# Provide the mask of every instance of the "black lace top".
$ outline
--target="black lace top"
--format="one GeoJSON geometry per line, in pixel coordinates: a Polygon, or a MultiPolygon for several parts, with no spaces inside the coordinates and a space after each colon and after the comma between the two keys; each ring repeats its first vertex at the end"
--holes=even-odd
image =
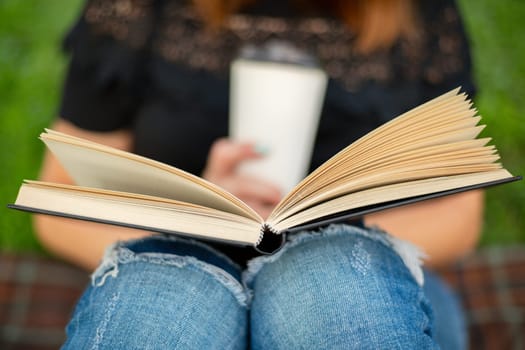
{"type": "Polygon", "coordinates": [[[445,91],[460,86],[472,96],[474,92],[468,44],[454,0],[420,1],[420,19],[423,30],[416,40],[399,40],[391,49],[364,55],[353,49],[355,34],[339,20],[329,16],[314,17],[300,14],[285,0],[263,0],[230,18],[222,31],[214,33],[206,30],[188,0],[92,0],[87,2],[80,18],[65,40],[65,47],[72,55],[61,104],[60,116],[87,130],[105,131],[127,128],[133,131],[135,152],[198,174],[202,172],[210,146],[214,140],[227,134],[229,64],[245,44],[260,45],[274,39],[288,42],[316,56],[330,77],[311,166],[316,167],[349,143],[395,116],[445,91]]]}
{"type": "Polygon", "coordinates": [[[440,93],[460,85],[471,95],[474,91],[470,70],[471,66],[467,42],[456,7],[451,0],[422,1],[421,18],[424,31],[417,42],[400,41],[389,51],[361,55],[352,48],[354,35],[342,22],[329,17],[301,17],[282,1],[261,1],[259,5],[231,18],[223,32],[211,34],[204,30],[188,1],[122,0],[94,0],[88,2],[81,17],[66,39],[66,47],[73,54],[59,115],[86,129],[104,131],[130,127],[136,135],[135,151],[198,174],[202,171],[210,144],[217,138],[227,134],[228,94],[228,65],[244,44],[261,44],[271,39],[286,40],[317,56],[331,78],[329,84],[312,164],[317,166],[350,142],[393,117],[440,93]]]}

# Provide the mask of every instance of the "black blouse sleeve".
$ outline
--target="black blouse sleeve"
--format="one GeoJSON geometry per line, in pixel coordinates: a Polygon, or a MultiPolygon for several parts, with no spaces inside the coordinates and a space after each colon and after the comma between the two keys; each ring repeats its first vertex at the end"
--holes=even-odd
{"type": "Polygon", "coordinates": [[[65,80],[59,113],[60,117],[69,121],[81,128],[94,131],[109,131],[128,127],[132,122],[136,110],[140,103],[146,83],[144,71],[148,55],[149,34],[152,30],[153,17],[155,13],[153,3],[145,1],[129,1],[129,8],[123,8],[120,1],[100,1],[94,0],[87,3],[80,18],[68,34],[64,41],[64,48],[70,55],[70,61],[65,80]]]}

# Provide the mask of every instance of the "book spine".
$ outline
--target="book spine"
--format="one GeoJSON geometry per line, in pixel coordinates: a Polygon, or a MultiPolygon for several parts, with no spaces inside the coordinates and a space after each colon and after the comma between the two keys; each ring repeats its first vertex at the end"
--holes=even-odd
{"type": "Polygon", "coordinates": [[[255,249],[259,252],[267,255],[275,253],[282,248],[286,241],[286,234],[279,232],[266,223],[261,226],[260,237],[258,241],[255,246],[255,249]]]}

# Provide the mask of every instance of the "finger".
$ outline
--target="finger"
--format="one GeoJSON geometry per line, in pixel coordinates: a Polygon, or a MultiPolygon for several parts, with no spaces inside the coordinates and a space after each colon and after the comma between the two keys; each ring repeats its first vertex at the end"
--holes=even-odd
{"type": "Polygon", "coordinates": [[[223,138],[218,140],[212,145],[205,170],[205,174],[211,177],[222,177],[233,173],[241,162],[248,159],[253,159],[261,157],[260,153],[256,152],[254,145],[250,143],[242,143],[234,142],[228,139],[223,138]]]}

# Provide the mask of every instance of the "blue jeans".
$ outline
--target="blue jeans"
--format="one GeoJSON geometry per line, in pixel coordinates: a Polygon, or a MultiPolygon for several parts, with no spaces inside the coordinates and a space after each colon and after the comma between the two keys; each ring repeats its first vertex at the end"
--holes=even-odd
{"type": "Polygon", "coordinates": [[[449,290],[434,276],[423,272],[419,264],[419,254],[416,247],[378,231],[345,225],[333,225],[322,230],[294,235],[277,254],[254,258],[243,271],[225,256],[206,245],[192,240],[157,236],[118,244],[109,249],[101,265],[92,275],[92,283],[80,300],[67,328],[68,338],[62,349],[350,349],[435,349],[439,348],[456,349],[465,348],[465,333],[458,305],[449,290]]]}

